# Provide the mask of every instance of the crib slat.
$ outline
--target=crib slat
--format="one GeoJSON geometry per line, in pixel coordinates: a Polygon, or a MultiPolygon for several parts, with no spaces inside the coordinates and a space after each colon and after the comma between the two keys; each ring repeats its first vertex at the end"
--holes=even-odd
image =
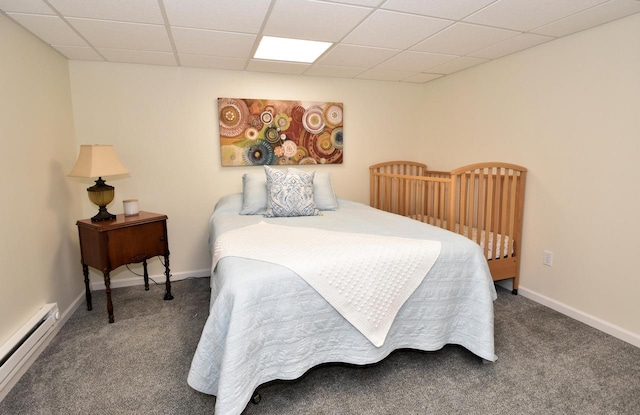
{"type": "MultiPolygon", "coordinates": [[[[487,187],[485,201],[486,199],[485,221],[484,226],[480,229],[484,229],[484,245],[485,257],[488,257],[489,251],[490,250],[492,251],[492,255],[496,253],[495,249],[489,249],[494,248],[489,245],[495,241],[491,241],[489,237],[492,230],[492,222],[493,183],[494,178],[493,173],[493,168],[487,169],[486,185],[487,187]]],[[[477,233],[482,233],[479,229],[477,233]]]]}
{"type": "Polygon", "coordinates": [[[419,212],[422,215],[421,220],[424,221],[426,212],[426,204],[427,202],[426,197],[427,199],[426,188],[428,182],[422,181],[420,182],[421,186],[421,203],[419,212]]]}
{"type": "MultiPolygon", "coordinates": [[[[502,216],[501,229],[502,227],[502,235],[508,235],[512,236],[510,231],[507,226],[508,226],[509,211],[508,204],[509,200],[510,184],[512,176],[505,171],[503,188],[501,204],[502,216]]],[[[510,247],[508,247],[507,254],[508,256],[509,252],[510,247]]]]}
{"type": "MultiPolygon", "coordinates": [[[[482,210],[483,197],[482,199],[483,187],[483,181],[481,176],[476,170],[474,173],[474,179],[475,183],[473,207],[474,209],[474,216],[469,226],[476,229],[481,225],[483,208],[482,210]]],[[[480,244],[481,242],[477,233],[476,234],[474,241],[480,244]]]]}
{"type": "Polygon", "coordinates": [[[457,180],[460,182],[459,191],[460,204],[459,213],[459,225],[460,229],[464,229],[464,226],[467,226],[468,223],[467,218],[467,199],[469,190],[468,186],[467,175],[463,174],[459,175],[457,180]]]}
{"type": "MultiPolygon", "coordinates": [[[[516,208],[516,198],[517,194],[518,184],[517,176],[515,171],[512,171],[513,179],[511,182],[511,201],[510,199],[511,210],[509,213],[509,229],[511,233],[512,237],[509,241],[509,252],[510,256],[515,255],[514,245],[516,241],[517,233],[515,232],[516,220],[516,212],[518,211],[516,208]]],[[[522,226],[522,224],[519,225],[522,226]]]]}
{"type": "Polygon", "coordinates": [[[503,255],[503,250],[505,239],[503,232],[503,227],[501,227],[501,216],[503,212],[503,207],[501,201],[502,187],[505,174],[505,170],[501,168],[497,168],[496,183],[494,191],[494,204],[493,233],[494,243],[493,241],[494,249],[494,254],[492,259],[502,259],[503,255]]]}

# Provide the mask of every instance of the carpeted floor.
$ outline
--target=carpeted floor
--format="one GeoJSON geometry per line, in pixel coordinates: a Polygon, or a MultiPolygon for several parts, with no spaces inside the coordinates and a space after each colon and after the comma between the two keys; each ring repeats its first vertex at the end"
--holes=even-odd
{"type": "MultiPolygon", "coordinates": [[[[497,363],[484,364],[464,348],[450,345],[437,352],[397,351],[380,363],[364,367],[341,365],[324,365],[313,369],[297,381],[273,382],[261,387],[262,400],[259,405],[248,404],[245,414],[275,415],[293,414],[640,414],[640,349],[598,331],[499,287],[499,297],[495,304],[497,363]]],[[[48,347],[0,405],[0,414],[212,414],[216,398],[193,391],[186,382],[191,359],[207,316],[209,298],[208,277],[175,282],[173,286],[174,301],[163,301],[163,285],[153,285],[148,293],[140,286],[112,290],[116,323],[107,324],[104,291],[94,292],[94,309],[89,313],[83,305],[78,309],[48,347]]]]}

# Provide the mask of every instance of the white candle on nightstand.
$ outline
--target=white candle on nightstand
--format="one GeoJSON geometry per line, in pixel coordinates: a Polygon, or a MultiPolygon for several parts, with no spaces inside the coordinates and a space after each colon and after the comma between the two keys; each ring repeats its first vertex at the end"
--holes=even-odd
{"type": "Polygon", "coordinates": [[[139,209],[138,200],[136,199],[129,199],[127,200],[123,200],[124,210],[124,215],[127,216],[133,216],[138,214],[139,213],[139,209]]]}

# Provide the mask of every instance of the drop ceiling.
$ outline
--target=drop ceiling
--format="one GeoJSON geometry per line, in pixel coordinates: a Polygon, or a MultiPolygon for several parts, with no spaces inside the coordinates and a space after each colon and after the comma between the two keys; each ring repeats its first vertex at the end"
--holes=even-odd
{"type": "Polygon", "coordinates": [[[319,76],[422,83],[583,30],[640,12],[640,0],[0,0],[0,11],[71,60],[86,60],[280,73],[319,76]],[[252,58],[262,35],[332,42],[333,46],[312,64],[260,60],[252,58]]]}

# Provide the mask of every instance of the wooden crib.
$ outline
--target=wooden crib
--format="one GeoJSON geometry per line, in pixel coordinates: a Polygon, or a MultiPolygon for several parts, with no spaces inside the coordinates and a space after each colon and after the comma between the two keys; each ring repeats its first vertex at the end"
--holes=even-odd
{"type": "Polygon", "coordinates": [[[517,294],[519,276],[526,169],[518,165],[496,162],[479,163],[458,168],[449,172],[429,171],[425,164],[405,161],[391,161],[370,166],[370,203],[372,207],[405,216],[464,235],[479,244],[483,248],[494,281],[513,278],[513,294],[517,294]]]}

